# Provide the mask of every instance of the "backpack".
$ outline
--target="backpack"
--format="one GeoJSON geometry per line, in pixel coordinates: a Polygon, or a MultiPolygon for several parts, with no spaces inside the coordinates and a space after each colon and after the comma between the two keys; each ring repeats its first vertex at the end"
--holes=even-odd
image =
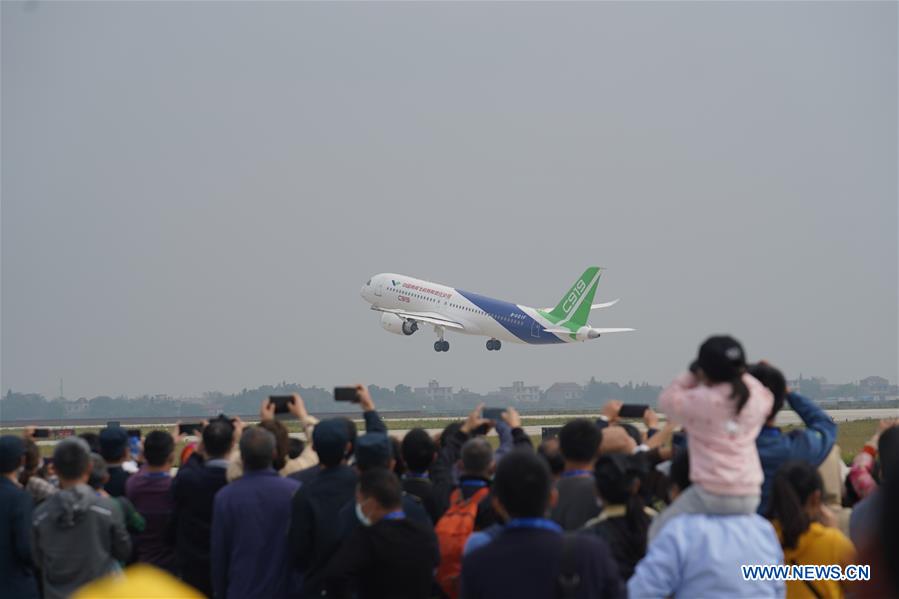
{"type": "Polygon", "coordinates": [[[437,523],[435,533],[438,539],[440,551],[440,562],[436,578],[437,582],[446,595],[452,599],[456,599],[459,595],[462,555],[465,544],[474,529],[479,503],[489,494],[489,489],[485,487],[480,489],[468,499],[464,499],[459,489],[454,490],[450,498],[450,506],[437,523]]]}

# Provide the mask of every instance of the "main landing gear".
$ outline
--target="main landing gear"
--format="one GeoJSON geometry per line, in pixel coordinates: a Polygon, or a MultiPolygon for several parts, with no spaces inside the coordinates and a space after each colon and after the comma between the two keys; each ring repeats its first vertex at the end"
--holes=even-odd
{"type": "Polygon", "coordinates": [[[486,347],[488,351],[499,351],[501,348],[501,341],[494,339],[489,339],[486,343],[486,347]]]}
{"type": "Polygon", "coordinates": [[[439,340],[434,343],[434,347],[435,351],[440,352],[445,352],[449,351],[449,342],[444,340],[439,340]]]}

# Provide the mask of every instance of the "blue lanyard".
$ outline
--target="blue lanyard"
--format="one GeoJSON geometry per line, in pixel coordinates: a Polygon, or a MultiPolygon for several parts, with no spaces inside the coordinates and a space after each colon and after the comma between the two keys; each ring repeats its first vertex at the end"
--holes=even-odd
{"type": "Polygon", "coordinates": [[[145,472],[144,475],[148,478],[163,478],[168,477],[170,476],[168,472],[145,472]]]}
{"type": "Polygon", "coordinates": [[[562,527],[553,521],[543,518],[514,518],[506,524],[506,529],[539,529],[548,530],[559,533],[563,531],[562,527]]]}
{"type": "Polygon", "coordinates": [[[487,482],[482,480],[474,479],[465,480],[460,482],[460,486],[464,487],[468,487],[481,488],[487,487],[487,482]]]}
{"type": "Polygon", "coordinates": [[[562,478],[568,478],[581,477],[592,476],[593,472],[589,470],[581,469],[576,469],[572,470],[564,471],[561,475],[562,478]]]}
{"type": "Polygon", "coordinates": [[[429,474],[426,472],[418,473],[412,472],[408,472],[402,477],[405,479],[429,479],[429,474]]]}
{"type": "Polygon", "coordinates": [[[395,511],[387,514],[383,516],[383,520],[400,520],[406,517],[404,511],[400,510],[395,511]]]}

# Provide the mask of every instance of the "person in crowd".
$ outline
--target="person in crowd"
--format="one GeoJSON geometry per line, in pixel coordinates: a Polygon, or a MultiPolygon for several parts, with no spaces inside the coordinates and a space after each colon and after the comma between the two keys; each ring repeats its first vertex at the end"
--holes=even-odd
{"type": "Polygon", "coordinates": [[[566,597],[595,599],[621,597],[623,591],[616,564],[606,543],[592,535],[564,535],[561,527],[545,516],[558,495],[545,462],[531,451],[520,449],[509,453],[498,463],[493,489],[497,510],[503,513],[507,523],[493,541],[470,552],[464,557],[461,575],[461,597],[468,599],[507,597],[566,597]]]}
{"type": "MultiPolygon", "coordinates": [[[[260,419],[259,426],[271,432],[276,441],[276,455],[273,461],[273,467],[280,475],[285,476],[285,469],[288,461],[289,441],[289,431],[283,423],[275,418],[275,404],[268,397],[262,401],[260,409],[260,419]]],[[[243,470],[242,462],[239,452],[229,460],[227,472],[228,482],[232,481],[242,476],[243,470]]],[[[293,403],[288,403],[288,409],[295,415],[300,414],[301,401],[298,394],[293,394],[294,399],[293,403]]]]}
{"type": "MultiPolygon", "coordinates": [[[[881,509],[877,514],[876,532],[872,538],[866,539],[863,545],[859,546],[859,556],[856,563],[870,565],[870,580],[858,582],[851,586],[850,596],[854,599],[878,599],[899,597],[899,543],[899,510],[895,509],[881,509]]],[[[882,505],[891,506],[899,506],[899,475],[892,475],[881,481],[876,494],[881,497],[882,505]]],[[[892,466],[894,473],[896,466],[892,466]]]]}
{"type": "Polygon", "coordinates": [[[632,598],[692,597],[736,597],[748,599],[780,598],[784,597],[784,583],[779,581],[752,581],[743,579],[740,565],[773,565],[783,563],[783,554],[772,524],[753,511],[749,514],[713,515],[698,513],[684,513],[670,520],[648,547],[647,554],[637,565],[627,585],[628,596],[632,598]]]}
{"type": "Polygon", "coordinates": [[[90,449],[91,453],[95,453],[100,454],[101,452],[100,437],[98,433],[90,432],[83,432],[77,436],[83,439],[87,442],[90,449]]]}
{"type": "Polygon", "coordinates": [[[289,536],[289,544],[295,568],[303,574],[302,597],[320,597],[324,587],[323,574],[325,566],[339,547],[340,541],[337,525],[339,510],[354,498],[358,474],[346,463],[351,447],[348,429],[345,422],[337,417],[320,421],[313,431],[313,446],[318,455],[320,469],[316,475],[302,484],[292,501],[289,536]]]}
{"type": "Polygon", "coordinates": [[[582,418],[567,422],[559,432],[559,444],[560,452],[565,462],[565,467],[556,486],[558,493],[558,500],[551,513],[551,518],[566,531],[573,531],[579,529],[589,520],[597,516],[600,511],[593,472],[603,434],[593,421],[582,418]]]}
{"type": "Polygon", "coordinates": [[[294,590],[288,556],[287,533],[291,501],[299,483],[287,477],[280,477],[273,467],[273,462],[277,454],[276,441],[271,432],[259,426],[252,426],[243,431],[239,444],[244,474],[238,479],[220,489],[214,496],[210,548],[212,586],[216,597],[226,599],[264,599],[289,596],[294,590]]]}
{"type": "Polygon", "coordinates": [[[341,598],[357,597],[361,599],[418,599],[430,596],[433,582],[433,572],[439,560],[436,538],[429,526],[408,518],[402,507],[401,485],[395,474],[387,468],[378,467],[365,470],[360,474],[355,503],[364,525],[356,528],[351,536],[329,562],[322,576],[328,597],[341,598]]]}
{"type": "Polygon", "coordinates": [[[57,491],[57,487],[48,481],[39,476],[38,472],[43,464],[39,446],[31,439],[25,439],[25,460],[23,468],[19,476],[18,481],[26,490],[31,495],[34,507],[38,505],[51,495],[57,491]]]}
{"type": "Polygon", "coordinates": [[[836,439],[837,427],[830,416],[810,399],[788,389],[785,377],[781,371],[766,362],[758,362],[748,369],[748,373],[758,380],[772,393],[773,401],[770,413],[756,440],[756,444],[764,476],[758,513],[762,514],[766,513],[772,484],[775,474],[781,465],[790,460],[803,460],[815,466],[821,465],[831,451],[836,439]],[[775,426],[776,417],[786,402],[803,421],[804,428],[797,428],[785,433],[775,426]]]}
{"type": "MultiPolygon", "coordinates": [[[[805,461],[790,461],[782,465],[775,476],[768,515],[774,525],[783,548],[785,564],[794,565],[838,565],[843,567],[854,562],[855,550],[852,542],[837,529],[831,513],[822,504],[823,484],[816,468],[805,461]]],[[[844,596],[844,586],[839,580],[791,580],[786,583],[787,597],[822,597],[835,598],[844,596]]]]}
{"type": "Polygon", "coordinates": [[[680,449],[675,451],[671,461],[668,477],[669,478],[668,495],[667,500],[669,504],[674,502],[680,494],[684,492],[691,484],[689,476],[689,453],[684,449],[680,449]]]}
{"type": "Polygon", "coordinates": [[[308,469],[318,464],[318,458],[311,446],[312,433],[314,426],[318,423],[318,419],[308,413],[303,398],[297,393],[293,393],[294,403],[287,405],[292,414],[298,419],[301,429],[305,436],[305,443],[298,438],[291,438],[288,453],[288,458],[285,466],[280,471],[281,476],[287,476],[308,469]]]}
{"type": "Polygon", "coordinates": [[[498,522],[490,487],[495,464],[492,446],[483,436],[476,436],[467,440],[461,448],[459,485],[452,492],[448,500],[447,508],[434,528],[439,540],[441,555],[441,563],[438,581],[445,589],[453,586],[457,580],[465,543],[473,532],[485,530],[498,522]]]}
{"type": "MultiPolygon", "coordinates": [[[[863,499],[854,505],[849,522],[849,535],[854,545],[860,549],[869,545],[877,539],[879,523],[882,519],[881,514],[884,504],[879,485],[863,499]]],[[[899,477],[899,426],[882,426],[876,437],[877,451],[880,459],[879,464],[879,470],[880,484],[894,477],[899,477]]]]}
{"type": "Polygon", "coordinates": [[[289,439],[288,452],[288,460],[290,461],[295,460],[300,457],[306,447],[304,441],[296,437],[291,436],[289,439]]]}
{"type": "Polygon", "coordinates": [[[428,433],[420,427],[407,432],[401,443],[401,450],[407,469],[402,478],[403,491],[420,499],[432,522],[436,523],[445,510],[445,506],[435,494],[435,489],[430,477],[429,471],[437,456],[437,445],[428,433]]]}
{"type": "Polygon", "coordinates": [[[37,599],[39,594],[33,566],[31,551],[31,530],[32,500],[30,494],[22,488],[17,479],[17,475],[25,460],[26,447],[22,438],[15,436],[7,435],[0,437],[0,579],[2,586],[2,595],[11,599],[37,599]]]}
{"type": "Polygon", "coordinates": [[[226,474],[229,456],[234,445],[235,438],[239,438],[242,426],[238,419],[233,422],[224,416],[211,420],[202,430],[202,450],[193,453],[178,471],[172,482],[171,491],[174,507],[170,523],[170,530],[174,536],[176,572],[181,579],[210,597],[213,593],[210,571],[210,541],[214,499],[219,490],[227,484],[226,474]]]}
{"type": "Polygon", "coordinates": [[[865,444],[860,452],[854,457],[848,477],[849,484],[859,499],[864,499],[874,492],[878,486],[878,482],[876,478],[877,470],[877,461],[879,454],[879,440],[884,432],[899,425],[899,419],[885,419],[880,421],[877,430],[865,444]]]}
{"type": "Polygon", "coordinates": [[[656,536],[668,520],[681,513],[740,514],[755,512],[759,504],[763,473],[755,440],[772,410],[773,394],[748,372],[743,348],[737,340],[729,336],[712,336],[701,345],[697,358],[686,373],[677,378],[660,395],[659,406],[673,422],[682,424],[689,438],[687,449],[690,456],[690,478],[693,484],[679,496],[677,500],[654,519],[649,532],[650,541],[656,536]]]}
{"type": "Polygon", "coordinates": [[[104,488],[111,497],[125,496],[125,484],[130,474],[123,465],[131,459],[128,437],[125,429],[118,426],[108,426],[99,433],[100,454],[106,461],[110,477],[104,488]]]}
{"type": "Polygon", "coordinates": [[[586,534],[594,534],[607,542],[617,563],[621,578],[626,581],[632,576],[635,566],[646,554],[648,529],[655,512],[644,505],[640,492],[642,481],[647,474],[647,462],[642,455],[611,454],[602,456],[597,461],[595,467],[595,483],[603,507],[600,515],[587,522],[582,530],[586,534]]]}
{"type": "Polygon", "coordinates": [[[166,532],[171,515],[174,510],[174,502],[170,492],[172,478],[170,473],[175,457],[175,442],[171,434],[165,431],[155,430],[146,435],[143,445],[144,466],[139,472],[129,477],[126,483],[126,496],[147,522],[144,531],[135,537],[135,555],[137,561],[152,564],[170,572],[175,572],[174,550],[166,541],[166,532]]]}
{"type": "Polygon", "coordinates": [[[44,599],[63,599],[69,596],[79,587],[93,580],[120,569],[119,562],[127,560],[131,551],[131,541],[121,512],[113,500],[99,495],[86,484],[92,471],[89,448],[86,442],[79,438],[67,438],[56,444],[53,459],[61,489],[38,506],[33,515],[32,542],[33,559],[42,572],[44,599]]]}
{"type": "Polygon", "coordinates": [[[848,469],[842,458],[841,447],[835,443],[828,455],[818,467],[818,471],[821,476],[823,484],[822,502],[834,515],[837,527],[844,535],[849,536],[849,524],[852,511],[852,507],[844,506],[844,498],[846,486],[846,473],[848,469]]]}
{"type": "MultiPolygon", "coordinates": [[[[132,538],[132,546],[134,537],[144,532],[146,525],[146,521],[126,496],[112,498],[117,505],[121,512],[128,531],[132,538]]],[[[91,464],[91,471],[87,483],[99,496],[110,497],[104,487],[109,478],[108,466],[100,454],[91,452],[90,456],[91,464]]]]}
{"type": "MultiPolygon", "coordinates": [[[[379,468],[394,471],[395,467],[395,461],[392,454],[393,447],[388,436],[384,433],[366,433],[359,438],[356,445],[356,461],[354,468],[359,475],[373,469],[379,468]]],[[[343,541],[349,538],[357,526],[366,524],[354,498],[349,501],[339,512],[335,525],[337,526],[339,539],[343,541]]],[[[408,519],[419,523],[429,529],[433,528],[433,523],[418,497],[405,493],[401,493],[401,506],[408,519]]]]}
{"type": "Polygon", "coordinates": [[[520,415],[516,409],[510,406],[502,414],[500,419],[492,422],[493,426],[496,431],[499,438],[499,445],[495,452],[495,458],[497,462],[507,453],[517,448],[524,448],[533,449],[533,444],[529,436],[522,428],[520,415]]]}
{"type": "Polygon", "coordinates": [[[565,469],[565,461],[560,452],[558,437],[552,437],[543,440],[537,448],[537,454],[544,459],[551,472],[554,482],[558,481],[565,469]]]}
{"type": "MultiPolygon", "coordinates": [[[[359,404],[363,412],[363,417],[366,433],[387,432],[387,427],[377,411],[366,386],[360,384],[356,386],[359,404]]],[[[304,484],[308,482],[318,474],[322,467],[316,460],[309,461],[299,470],[289,475],[296,480],[304,484]]],[[[339,417],[338,419],[344,422],[349,440],[350,448],[346,456],[348,464],[353,458],[357,436],[356,423],[352,419],[345,417],[339,417]]],[[[311,439],[311,426],[304,426],[307,433],[307,439],[311,439]]],[[[316,455],[314,447],[307,447],[307,451],[316,455]]],[[[310,422],[314,421],[311,416],[306,416],[305,421],[310,422]]]]}

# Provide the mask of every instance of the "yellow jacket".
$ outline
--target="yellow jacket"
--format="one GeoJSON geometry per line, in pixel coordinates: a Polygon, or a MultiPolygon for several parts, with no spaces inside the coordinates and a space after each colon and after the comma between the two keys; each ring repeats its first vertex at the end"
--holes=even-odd
{"type": "MultiPolygon", "coordinates": [[[[827,527],[817,522],[812,522],[808,530],[800,536],[795,548],[784,548],[785,565],[838,565],[842,567],[854,563],[855,549],[851,541],[838,529],[827,527]]],[[[788,599],[840,599],[844,597],[844,586],[840,581],[830,580],[798,581],[786,581],[786,595],[788,599]],[[817,597],[810,586],[817,592],[817,597]]],[[[780,524],[776,520],[773,524],[780,540],[783,544],[780,524]]]]}

